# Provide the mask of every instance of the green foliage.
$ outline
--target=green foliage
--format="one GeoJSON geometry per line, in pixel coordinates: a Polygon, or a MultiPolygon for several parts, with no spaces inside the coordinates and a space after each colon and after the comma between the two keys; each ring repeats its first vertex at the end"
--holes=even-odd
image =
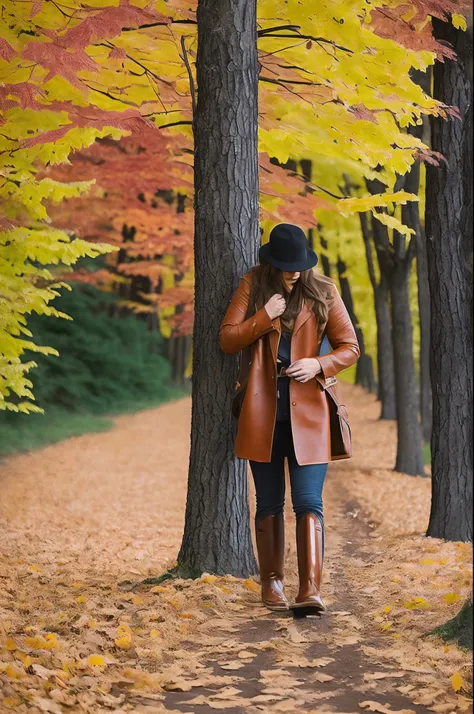
{"type": "Polygon", "coordinates": [[[72,292],[66,292],[55,301],[56,309],[71,316],[72,320],[56,320],[46,316],[33,315],[30,322],[38,343],[52,345],[61,356],[35,354],[37,365],[33,379],[36,398],[46,414],[27,415],[15,412],[0,412],[0,454],[53,442],[70,435],[106,428],[110,423],[96,417],[148,407],[182,395],[185,391],[172,385],[169,364],[164,355],[164,339],[157,333],[151,333],[143,322],[133,315],[113,316],[117,311],[116,298],[89,285],[76,285],[72,292]]]}
{"type": "Polygon", "coordinates": [[[472,651],[473,647],[473,605],[472,600],[465,602],[461,610],[455,617],[435,628],[427,634],[435,634],[445,641],[450,642],[455,642],[462,647],[472,651]]]}

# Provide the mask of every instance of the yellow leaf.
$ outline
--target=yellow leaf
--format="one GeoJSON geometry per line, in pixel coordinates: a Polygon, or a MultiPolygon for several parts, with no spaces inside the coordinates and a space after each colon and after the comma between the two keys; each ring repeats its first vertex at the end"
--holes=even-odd
{"type": "Polygon", "coordinates": [[[457,692],[461,689],[463,685],[463,681],[462,676],[458,673],[460,672],[456,672],[452,675],[451,680],[451,684],[454,691],[457,692]]]}
{"type": "MultiPolygon", "coordinates": [[[[20,660],[21,660],[26,670],[27,669],[29,668],[34,661],[32,657],[28,655],[24,655],[23,653],[20,653],[24,656],[20,656],[20,660]]],[[[21,655],[20,654],[19,652],[17,656],[21,655]]]]}
{"type": "Polygon", "coordinates": [[[203,575],[201,578],[201,582],[207,583],[210,584],[214,583],[217,579],[217,576],[208,574],[207,575],[203,575]]]}
{"type": "Polygon", "coordinates": [[[184,619],[190,619],[193,617],[192,613],[185,612],[181,612],[180,614],[179,612],[179,616],[184,619]]]}
{"type": "Polygon", "coordinates": [[[382,612],[387,613],[391,612],[392,608],[392,606],[388,605],[382,610],[382,612]]]}
{"type": "Polygon", "coordinates": [[[103,667],[107,666],[103,656],[99,655],[92,655],[88,658],[88,662],[89,666],[94,666],[103,667]]]}
{"type": "Polygon", "coordinates": [[[451,592],[442,596],[443,599],[449,604],[451,604],[460,600],[460,596],[457,593],[451,592]]]}
{"type": "Polygon", "coordinates": [[[10,708],[14,708],[18,707],[21,703],[21,700],[8,697],[7,697],[3,699],[3,704],[8,707],[10,708]]]}
{"type": "Polygon", "coordinates": [[[390,628],[392,626],[393,622],[386,622],[388,623],[381,624],[380,627],[381,630],[386,630],[390,628]]]}
{"type": "Polygon", "coordinates": [[[155,629],[152,629],[150,633],[150,637],[154,639],[158,637],[159,636],[159,632],[155,629]]]}
{"type": "Polygon", "coordinates": [[[123,623],[118,626],[117,631],[117,637],[115,640],[115,645],[122,649],[127,649],[131,647],[132,643],[132,632],[129,626],[123,623]]]}
{"type": "Polygon", "coordinates": [[[30,565],[29,568],[35,572],[39,572],[39,573],[43,572],[38,566],[34,565],[30,565]]]}
{"type": "Polygon", "coordinates": [[[48,633],[45,638],[40,635],[33,637],[29,637],[25,638],[25,644],[30,648],[35,650],[40,649],[49,650],[54,649],[58,649],[60,646],[57,641],[55,633],[48,633]]]}
{"type": "Polygon", "coordinates": [[[260,585],[255,582],[252,578],[248,578],[248,579],[244,581],[244,586],[249,590],[258,593],[260,593],[261,589],[260,585]]]}
{"type": "Polygon", "coordinates": [[[412,597],[412,600],[407,602],[403,603],[403,607],[410,609],[419,609],[423,610],[429,608],[429,604],[424,598],[420,597],[412,597]]]}
{"type": "Polygon", "coordinates": [[[6,675],[10,677],[15,679],[19,679],[24,676],[24,673],[20,668],[10,663],[8,664],[7,664],[4,671],[6,675]]]}
{"type": "Polygon", "coordinates": [[[142,597],[138,595],[134,595],[132,598],[132,603],[136,605],[144,604],[143,603],[144,601],[142,597]]]}
{"type": "Polygon", "coordinates": [[[453,13],[451,16],[452,22],[455,28],[458,29],[465,31],[467,30],[467,22],[465,17],[464,16],[457,13],[453,13]]]}
{"type": "Polygon", "coordinates": [[[163,593],[167,591],[167,589],[163,586],[159,585],[154,587],[150,590],[150,592],[155,593],[163,593]]]}
{"type": "Polygon", "coordinates": [[[5,646],[7,650],[12,651],[16,650],[17,648],[13,639],[11,638],[7,638],[5,646]]]}
{"type": "Polygon", "coordinates": [[[88,600],[87,599],[85,596],[81,595],[77,597],[77,602],[80,603],[84,603],[88,600]]]}
{"type": "Polygon", "coordinates": [[[421,564],[428,565],[434,564],[436,561],[432,559],[428,558],[420,560],[421,564]]]}

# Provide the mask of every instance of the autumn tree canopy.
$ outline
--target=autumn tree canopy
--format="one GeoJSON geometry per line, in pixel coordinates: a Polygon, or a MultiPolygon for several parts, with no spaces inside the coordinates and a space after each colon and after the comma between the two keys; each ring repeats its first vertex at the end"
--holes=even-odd
{"type": "MultiPolygon", "coordinates": [[[[86,6],[72,0],[66,9],[56,3],[3,1],[0,44],[1,172],[0,200],[2,211],[0,247],[2,310],[0,326],[0,408],[30,410],[35,408],[27,374],[33,363],[20,362],[24,349],[41,350],[28,330],[26,316],[30,311],[57,315],[51,302],[62,285],[57,275],[83,255],[94,256],[122,246],[122,224],[135,227],[134,260],[121,269],[124,274],[142,270],[153,280],[165,270],[156,258],[160,240],[159,223],[165,218],[169,240],[165,249],[177,259],[171,271],[189,269],[191,210],[176,215],[162,206],[155,224],[151,195],[162,186],[185,195],[191,206],[192,119],[196,98],[196,2],[177,0],[151,2],[122,0],[118,6],[106,6],[96,0],[86,6]],[[161,168],[148,198],[146,187],[134,193],[146,180],[146,161],[140,162],[139,146],[154,157],[149,166],[161,168]],[[78,196],[92,187],[90,181],[96,180],[87,214],[74,206],[78,196]],[[109,139],[117,141],[129,133],[133,135],[120,143],[130,167],[112,175],[124,158],[109,139]],[[67,199],[65,206],[51,210],[52,223],[46,207],[67,199]],[[108,233],[98,228],[97,219],[107,221],[108,233]],[[103,200],[108,189],[114,200],[103,200]],[[135,180],[134,164],[141,181],[135,180]]],[[[425,94],[410,76],[410,69],[426,70],[438,56],[447,56],[451,51],[431,36],[430,16],[444,17],[463,8],[450,0],[399,2],[323,2],[314,7],[294,0],[282,5],[274,0],[263,0],[258,4],[259,100],[259,136],[262,225],[288,216],[306,226],[317,225],[318,210],[330,210],[346,216],[364,209],[376,213],[381,206],[395,206],[416,198],[394,188],[397,175],[405,173],[417,157],[436,162],[440,159],[405,129],[427,114],[445,116],[449,109],[425,94]],[[386,188],[383,194],[345,199],[335,184],[343,170],[369,178],[376,174],[386,188]],[[290,159],[317,158],[316,165],[327,168],[307,183],[275,166],[269,158],[283,165],[290,159]]],[[[396,212],[382,214],[388,227],[407,233],[396,212]]],[[[171,304],[186,297],[182,293],[169,297],[171,304]]],[[[453,14],[453,23],[463,24],[462,15],[453,14]]]]}

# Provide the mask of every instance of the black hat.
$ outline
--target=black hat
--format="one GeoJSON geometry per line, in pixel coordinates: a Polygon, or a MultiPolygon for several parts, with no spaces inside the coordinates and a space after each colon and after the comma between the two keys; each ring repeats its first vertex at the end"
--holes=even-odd
{"type": "Polygon", "coordinates": [[[299,272],[307,270],[315,266],[318,262],[318,258],[315,252],[310,248],[305,234],[301,228],[292,224],[282,223],[275,226],[271,231],[269,242],[261,246],[259,252],[260,257],[280,269],[289,272],[299,272]]]}

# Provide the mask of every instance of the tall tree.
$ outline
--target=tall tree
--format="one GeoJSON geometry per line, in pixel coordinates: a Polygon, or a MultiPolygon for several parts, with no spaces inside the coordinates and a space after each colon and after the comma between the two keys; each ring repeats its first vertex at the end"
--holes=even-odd
{"type": "Polygon", "coordinates": [[[376,389],[375,381],[371,356],[366,351],[363,331],[360,325],[355,311],[350,282],[346,272],[347,268],[346,263],[339,255],[335,266],[338,274],[341,297],[347,310],[353,325],[359,345],[361,354],[356,366],[356,370],[355,383],[367,389],[370,393],[374,393],[376,389]]]}
{"type": "Polygon", "coordinates": [[[381,225],[370,213],[360,212],[361,231],[364,242],[368,270],[374,296],[374,304],[377,328],[377,362],[378,384],[377,393],[378,399],[381,403],[380,419],[396,419],[395,377],[393,357],[392,326],[389,305],[389,284],[385,271],[381,269],[380,262],[385,254],[380,247],[382,240],[388,239],[386,227],[381,225]],[[379,279],[375,270],[372,244],[374,244],[377,251],[379,266],[379,279]]]}
{"type": "MultiPolygon", "coordinates": [[[[423,440],[428,443],[431,439],[432,417],[432,402],[430,368],[430,301],[426,247],[425,228],[420,215],[420,202],[411,202],[402,208],[402,214],[405,224],[415,231],[414,236],[416,243],[416,261],[420,348],[419,367],[419,387],[420,401],[419,405],[423,440]]],[[[405,177],[404,189],[414,194],[420,194],[420,179],[421,161],[418,157],[405,177]]],[[[409,127],[408,133],[429,144],[429,122],[427,117],[423,117],[422,122],[409,127]]],[[[431,71],[423,72],[412,71],[412,77],[422,88],[427,94],[430,90],[431,71]]]]}
{"type": "MultiPolygon", "coordinates": [[[[373,216],[372,221],[373,232],[380,270],[384,275],[390,290],[390,299],[394,372],[395,376],[395,389],[397,424],[397,450],[395,470],[412,475],[424,475],[421,426],[419,419],[419,405],[415,363],[413,352],[413,332],[409,293],[409,278],[416,247],[416,241],[413,235],[407,243],[407,236],[394,228],[392,241],[386,225],[373,216]]],[[[380,181],[373,179],[367,181],[367,186],[372,194],[377,194],[382,188],[380,181]]],[[[405,225],[407,221],[406,204],[402,208],[402,219],[405,225]]],[[[380,214],[381,220],[385,216],[380,214]]]]}
{"type": "Polygon", "coordinates": [[[237,374],[236,358],[224,355],[219,346],[218,333],[222,318],[240,278],[257,260],[257,250],[260,243],[259,219],[258,152],[258,84],[259,66],[257,52],[256,0],[199,0],[197,13],[198,29],[198,50],[196,68],[198,95],[193,123],[195,143],[194,169],[195,175],[195,317],[193,339],[192,411],[191,446],[185,526],[182,544],[178,557],[178,572],[184,575],[196,575],[205,571],[246,577],[257,570],[251,543],[247,493],[247,462],[233,456],[235,428],[231,414],[231,397],[237,374]]]}
{"type": "Polygon", "coordinates": [[[427,166],[426,234],[431,303],[431,373],[433,397],[432,464],[432,505],[427,535],[450,540],[472,541],[473,461],[472,429],[473,377],[472,368],[473,346],[472,300],[473,200],[472,171],[473,167],[472,116],[472,20],[466,32],[456,28],[453,24],[434,19],[435,38],[454,47],[458,61],[448,59],[434,65],[434,95],[442,101],[458,107],[462,119],[447,121],[433,120],[431,125],[432,147],[446,158],[446,164],[440,168],[427,166]]]}

